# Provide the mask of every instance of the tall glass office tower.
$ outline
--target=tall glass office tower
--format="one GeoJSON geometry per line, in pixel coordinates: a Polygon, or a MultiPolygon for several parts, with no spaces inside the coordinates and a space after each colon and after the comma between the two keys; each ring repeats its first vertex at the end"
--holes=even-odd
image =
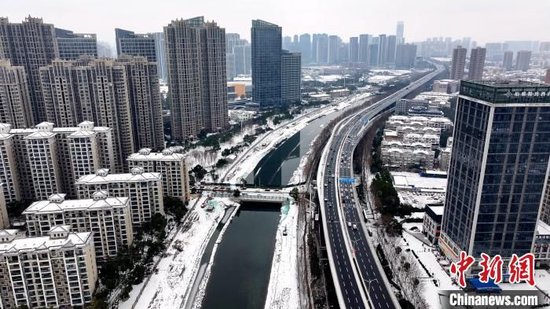
{"type": "Polygon", "coordinates": [[[251,51],[253,94],[253,100],[262,107],[281,106],[281,74],[282,28],[274,24],[260,20],[253,20],[251,31],[251,51]]]}
{"type": "Polygon", "coordinates": [[[509,258],[514,253],[520,255],[530,252],[534,242],[536,226],[542,203],[543,194],[548,176],[550,149],[550,86],[542,84],[523,82],[462,81],[457,105],[453,141],[453,147],[448,177],[447,191],[440,240],[440,247],[450,259],[456,260],[461,250],[478,258],[482,252],[492,256],[499,254],[504,258],[509,258]]]}

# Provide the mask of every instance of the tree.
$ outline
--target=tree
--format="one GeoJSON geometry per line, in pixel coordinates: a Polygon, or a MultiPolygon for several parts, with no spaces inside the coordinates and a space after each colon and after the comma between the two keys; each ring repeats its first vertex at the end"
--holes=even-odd
{"type": "Polygon", "coordinates": [[[235,197],[239,197],[241,194],[240,190],[239,189],[235,189],[233,192],[233,196],[235,197]]]}
{"type": "Polygon", "coordinates": [[[299,192],[298,188],[294,188],[290,191],[289,195],[296,201],[297,201],[299,196],[299,192]]]}
{"type": "Polygon", "coordinates": [[[197,181],[198,181],[202,180],[207,173],[207,170],[205,169],[200,165],[196,165],[192,170],[192,171],[194,174],[197,181]]]}
{"type": "Polygon", "coordinates": [[[180,221],[183,217],[186,214],[187,210],[182,200],[176,197],[166,196],[163,199],[164,207],[167,213],[171,214],[175,217],[177,221],[180,221]]]}

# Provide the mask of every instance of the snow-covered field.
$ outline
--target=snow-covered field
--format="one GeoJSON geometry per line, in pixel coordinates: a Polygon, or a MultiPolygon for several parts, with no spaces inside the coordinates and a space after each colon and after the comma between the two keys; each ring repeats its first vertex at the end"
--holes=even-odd
{"type": "Polygon", "coordinates": [[[282,216],[280,222],[277,232],[276,241],[267,296],[266,297],[265,309],[278,308],[276,309],[298,308],[300,303],[299,298],[298,286],[297,257],[298,248],[297,247],[297,230],[298,208],[296,204],[292,202],[289,207],[288,213],[282,216]],[[283,230],[286,230],[287,236],[283,235],[283,230]]]}
{"type": "MultiPolygon", "coordinates": [[[[168,248],[165,255],[161,259],[154,274],[152,274],[142,291],[143,284],[134,286],[129,299],[120,303],[119,308],[131,308],[135,304],[135,308],[178,308],[184,304],[189,288],[193,281],[200,263],[201,258],[207,243],[224,213],[224,205],[233,204],[228,198],[214,198],[219,203],[211,212],[199,207],[195,207],[190,214],[189,218],[175,236],[168,248]]],[[[204,197],[199,200],[199,205],[205,202],[204,197]]]]}

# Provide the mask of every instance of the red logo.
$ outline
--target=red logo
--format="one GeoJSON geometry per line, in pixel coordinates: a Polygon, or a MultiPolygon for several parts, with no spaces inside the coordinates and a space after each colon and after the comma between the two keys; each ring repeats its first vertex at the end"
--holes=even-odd
{"type": "MultiPolygon", "coordinates": [[[[535,286],[534,277],[534,266],[535,258],[531,252],[519,257],[514,253],[508,265],[509,281],[511,283],[520,283],[525,282],[532,286],[535,286]]],[[[481,282],[486,283],[491,279],[497,284],[502,282],[503,278],[503,261],[501,256],[497,255],[492,258],[488,255],[482,252],[479,264],[482,270],[478,274],[481,282]]],[[[462,288],[466,287],[465,274],[473,264],[475,259],[463,251],[460,254],[460,260],[450,265],[450,273],[458,276],[458,283],[462,288]]]]}

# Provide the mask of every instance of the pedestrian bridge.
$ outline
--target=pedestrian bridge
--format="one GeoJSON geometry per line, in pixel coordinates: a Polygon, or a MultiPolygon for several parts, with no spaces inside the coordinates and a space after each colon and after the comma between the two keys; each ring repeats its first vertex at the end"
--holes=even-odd
{"type": "Polygon", "coordinates": [[[288,192],[241,192],[239,199],[244,202],[264,202],[281,203],[285,202],[287,198],[290,198],[288,192]]]}

